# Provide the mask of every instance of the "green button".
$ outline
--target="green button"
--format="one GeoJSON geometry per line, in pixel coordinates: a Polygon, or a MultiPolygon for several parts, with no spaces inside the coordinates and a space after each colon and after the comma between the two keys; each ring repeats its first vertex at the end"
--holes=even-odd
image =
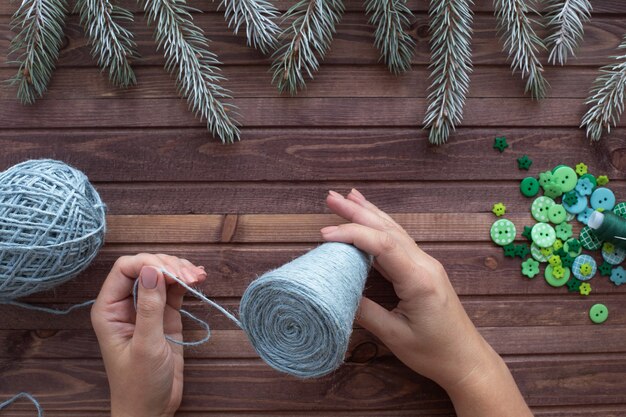
{"type": "Polygon", "coordinates": [[[554,267],[552,265],[548,265],[545,270],[544,275],[545,280],[550,286],[555,287],[560,287],[566,285],[570,277],[570,273],[571,273],[569,268],[563,268],[564,272],[563,277],[559,278],[554,277],[553,272],[554,267]]]}
{"type": "Polygon", "coordinates": [[[608,310],[606,306],[602,304],[594,304],[589,311],[590,318],[594,323],[598,324],[602,323],[607,320],[608,316],[608,310]]]}
{"type": "Polygon", "coordinates": [[[565,166],[560,166],[553,172],[551,180],[554,183],[560,185],[562,193],[566,193],[574,189],[578,181],[578,177],[575,171],[571,167],[565,166]]]}
{"type": "Polygon", "coordinates": [[[581,244],[585,249],[593,251],[601,248],[602,243],[588,226],[584,226],[581,231],[579,238],[581,244]]]}
{"type": "Polygon", "coordinates": [[[510,220],[504,219],[500,219],[493,223],[490,232],[492,240],[497,244],[501,246],[507,245],[513,242],[515,238],[516,233],[516,229],[514,224],[510,220]]]}
{"type": "Polygon", "coordinates": [[[550,198],[545,196],[541,196],[534,200],[531,206],[531,214],[537,221],[545,223],[549,222],[548,212],[549,208],[556,204],[555,203],[554,200],[550,198]]]}
{"type": "Polygon", "coordinates": [[[557,225],[565,221],[567,216],[566,211],[562,205],[560,204],[555,204],[548,209],[548,217],[550,221],[551,222],[557,225]]]}
{"type": "Polygon", "coordinates": [[[532,177],[527,177],[522,180],[520,184],[520,190],[523,195],[527,197],[532,197],[536,195],[539,191],[539,183],[536,178],[532,177]]]}
{"type": "Polygon", "coordinates": [[[533,226],[531,234],[533,241],[541,248],[546,248],[551,247],[554,243],[556,239],[556,235],[555,231],[552,226],[546,223],[538,223],[533,226]]]}

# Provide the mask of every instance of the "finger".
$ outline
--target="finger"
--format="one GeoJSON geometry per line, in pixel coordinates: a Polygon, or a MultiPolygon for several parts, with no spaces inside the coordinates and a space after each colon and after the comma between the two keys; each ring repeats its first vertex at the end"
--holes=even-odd
{"type": "Polygon", "coordinates": [[[393,339],[400,335],[405,330],[406,325],[399,317],[373,301],[366,297],[362,297],[356,317],[357,323],[380,339],[384,343],[389,346],[393,344],[393,339]]]}
{"type": "Polygon", "coordinates": [[[354,201],[345,198],[339,194],[333,191],[329,191],[326,201],[329,208],[336,214],[354,223],[356,223],[379,230],[396,230],[396,224],[380,216],[374,212],[358,204],[354,201]]]}
{"type": "Polygon", "coordinates": [[[166,287],[165,280],[161,271],[153,266],[146,266],[141,269],[140,273],[137,300],[137,312],[135,329],[133,337],[133,342],[144,344],[144,346],[156,346],[163,340],[164,334],[163,324],[166,301],[166,287]]]}
{"type": "Polygon", "coordinates": [[[179,284],[177,283],[168,286],[167,291],[167,305],[178,311],[182,307],[184,296],[187,290],[179,284]]]}
{"type": "Polygon", "coordinates": [[[380,216],[393,223],[401,228],[401,226],[390,216],[385,212],[381,210],[375,205],[366,199],[357,189],[353,188],[348,195],[347,198],[368,209],[380,216]]]}
{"type": "Polygon", "coordinates": [[[365,226],[353,223],[336,226],[330,226],[321,230],[323,238],[328,241],[335,241],[353,244],[360,249],[374,256],[380,265],[386,272],[392,283],[406,286],[413,284],[415,278],[416,266],[414,261],[399,244],[390,233],[378,230],[365,226]]]}
{"type": "Polygon", "coordinates": [[[160,265],[160,259],[154,255],[144,253],[133,256],[123,256],[117,259],[105,281],[98,296],[98,301],[108,305],[128,298],[132,293],[132,289],[135,281],[144,265],[160,265]]]}

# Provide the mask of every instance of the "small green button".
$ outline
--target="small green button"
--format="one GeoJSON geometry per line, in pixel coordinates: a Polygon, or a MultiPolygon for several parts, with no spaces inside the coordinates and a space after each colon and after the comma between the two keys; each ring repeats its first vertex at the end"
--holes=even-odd
{"type": "Polygon", "coordinates": [[[578,180],[578,176],[575,171],[571,167],[565,166],[560,166],[556,169],[555,169],[552,175],[551,181],[559,185],[563,193],[566,193],[574,189],[576,185],[578,180]]]}
{"type": "Polygon", "coordinates": [[[531,206],[531,214],[537,221],[545,223],[549,222],[548,212],[549,208],[556,204],[555,203],[554,200],[548,197],[544,196],[540,196],[534,200],[531,206]]]}
{"type": "Polygon", "coordinates": [[[556,240],[556,236],[555,231],[552,226],[546,223],[538,223],[534,225],[531,233],[533,241],[541,248],[547,248],[552,246],[556,240]]]}
{"type": "Polygon", "coordinates": [[[548,217],[550,221],[551,222],[556,225],[557,225],[565,221],[567,216],[566,211],[562,205],[560,204],[555,204],[548,209],[548,217]]]}
{"type": "Polygon", "coordinates": [[[532,197],[536,195],[539,191],[539,183],[536,178],[532,177],[527,177],[522,180],[520,184],[520,190],[523,195],[527,197],[532,197]]]}
{"type": "Polygon", "coordinates": [[[545,270],[544,277],[546,281],[550,286],[555,287],[560,287],[566,285],[570,277],[570,268],[562,267],[564,275],[560,278],[556,278],[553,274],[554,267],[552,265],[548,265],[545,270]]]}
{"type": "Polygon", "coordinates": [[[590,320],[596,324],[600,324],[606,321],[608,317],[608,310],[606,306],[602,304],[594,304],[589,311],[590,320]]]}
{"type": "Polygon", "coordinates": [[[507,245],[511,243],[515,240],[516,230],[515,226],[510,220],[504,219],[500,219],[493,223],[490,232],[492,240],[497,244],[501,246],[507,245]]]}

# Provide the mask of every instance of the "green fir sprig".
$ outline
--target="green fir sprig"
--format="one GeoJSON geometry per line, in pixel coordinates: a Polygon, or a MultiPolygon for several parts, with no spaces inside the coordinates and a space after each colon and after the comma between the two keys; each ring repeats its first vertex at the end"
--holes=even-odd
{"type": "Polygon", "coordinates": [[[470,82],[470,74],[472,69],[471,54],[471,41],[472,31],[471,27],[473,18],[470,0],[432,0],[429,7],[431,44],[431,81],[428,105],[424,122],[425,128],[429,129],[429,142],[439,145],[446,142],[450,134],[462,120],[464,106],[470,82]]]}
{"type": "Polygon", "coordinates": [[[7,81],[12,85],[17,85],[17,97],[24,104],[32,104],[45,93],[55,67],[63,41],[63,32],[67,10],[66,0],[23,0],[13,16],[10,28],[18,34],[11,41],[9,49],[9,55],[17,55],[13,62],[19,65],[17,74],[7,81]]]}
{"type": "Polygon", "coordinates": [[[273,50],[276,46],[280,29],[276,21],[279,12],[269,0],[222,0],[220,7],[224,6],[225,14],[225,18],[230,28],[237,34],[242,25],[245,25],[248,45],[257,49],[266,54],[273,50]]]}
{"type": "Polygon", "coordinates": [[[528,14],[538,14],[525,0],[494,0],[495,13],[498,24],[498,28],[502,35],[504,47],[511,61],[511,68],[515,71],[520,70],[522,78],[527,78],[525,92],[530,92],[533,98],[540,99],[546,96],[548,84],[543,75],[543,67],[538,57],[538,52],[546,47],[536,33],[532,25],[540,25],[535,19],[531,19],[528,14]]]}
{"type": "Polygon", "coordinates": [[[284,20],[291,23],[281,32],[280,38],[284,43],[275,51],[272,67],[273,73],[273,81],[280,92],[289,91],[292,95],[306,86],[305,76],[313,79],[313,73],[318,70],[320,63],[329,48],[335,29],[335,25],[339,22],[344,10],[343,0],[300,0],[285,13],[284,20]]]}
{"type": "Polygon", "coordinates": [[[411,62],[415,49],[416,42],[406,31],[410,24],[413,14],[406,4],[406,0],[365,0],[366,11],[370,16],[369,23],[375,27],[375,45],[380,52],[381,58],[387,65],[390,71],[396,74],[408,71],[411,67],[411,62]]]}
{"type": "Polygon", "coordinates": [[[590,20],[592,7],[589,0],[546,0],[545,13],[549,35],[545,40],[545,44],[549,51],[549,56],[548,61],[554,65],[558,64],[563,65],[566,63],[568,56],[575,56],[574,52],[580,44],[583,38],[584,32],[583,24],[590,20]]]}
{"type": "Polygon", "coordinates": [[[240,133],[237,123],[231,116],[231,112],[235,107],[220,100],[231,98],[230,91],[219,85],[225,78],[220,74],[219,63],[216,55],[208,49],[208,41],[201,29],[193,23],[190,11],[197,11],[187,6],[184,0],[144,0],[144,9],[150,25],[154,25],[154,35],[158,46],[164,53],[166,69],[176,77],[176,82],[180,95],[187,99],[190,109],[202,119],[206,118],[208,128],[214,136],[220,138],[223,143],[231,143],[239,139],[240,133]]]}
{"type": "Polygon", "coordinates": [[[131,66],[131,60],[138,57],[132,33],[121,25],[121,21],[132,22],[134,17],[132,13],[114,4],[109,0],[76,0],[76,9],[79,13],[81,23],[92,47],[92,54],[103,71],[107,71],[109,78],[114,85],[124,88],[136,84],[136,78],[131,66]]]}
{"type": "MultiPolygon", "coordinates": [[[[618,61],[600,68],[600,74],[596,79],[586,103],[591,105],[582,119],[581,126],[586,128],[587,137],[595,141],[600,139],[604,131],[610,133],[611,126],[615,126],[624,110],[624,96],[626,88],[626,53],[611,57],[618,61]]],[[[618,47],[618,50],[626,50],[626,35],[622,42],[618,47]]]]}

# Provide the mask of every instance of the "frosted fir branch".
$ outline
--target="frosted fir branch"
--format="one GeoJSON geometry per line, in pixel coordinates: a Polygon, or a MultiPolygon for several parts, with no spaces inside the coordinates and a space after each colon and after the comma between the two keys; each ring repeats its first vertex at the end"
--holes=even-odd
{"type": "Polygon", "coordinates": [[[469,0],[433,0],[430,4],[429,13],[430,17],[431,57],[431,84],[429,88],[428,105],[424,122],[425,128],[429,129],[429,142],[439,145],[446,142],[450,134],[462,120],[464,106],[470,83],[470,74],[472,70],[471,51],[472,22],[473,18],[469,0]]]}
{"type": "Polygon", "coordinates": [[[549,51],[549,62],[554,65],[558,64],[563,65],[566,63],[568,56],[575,56],[574,52],[580,44],[583,38],[584,32],[583,24],[590,20],[592,7],[589,0],[546,0],[546,6],[545,10],[549,35],[544,41],[549,51]]]}
{"type": "Polygon", "coordinates": [[[230,28],[237,34],[243,24],[245,26],[248,45],[258,49],[266,55],[275,48],[280,30],[276,20],[279,13],[275,6],[268,0],[222,0],[220,7],[224,7],[225,13],[225,18],[230,28]]]}
{"type": "Polygon", "coordinates": [[[301,0],[286,12],[283,20],[292,21],[282,33],[280,37],[284,43],[275,51],[272,69],[274,73],[273,80],[280,92],[287,90],[292,94],[296,94],[298,90],[306,87],[305,76],[313,79],[313,73],[317,71],[320,64],[319,60],[323,58],[330,46],[336,25],[339,21],[345,9],[341,0],[301,0]]]}
{"type": "Polygon", "coordinates": [[[548,84],[543,75],[544,70],[537,55],[540,49],[545,49],[543,42],[534,31],[532,25],[540,25],[536,20],[529,18],[529,14],[538,13],[524,0],[494,0],[495,13],[498,23],[498,28],[501,33],[505,51],[511,60],[511,67],[514,72],[520,70],[522,78],[527,78],[525,92],[530,92],[533,98],[540,99],[546,96],[548,84]]]}
{"type": "Polygon", "coordinates": [[[236,108],[232,105],[220,101],[231,98],[231,92],[218,84],[226,79],[220,74],[219,63],[216,55],[208,50],[208,41],[201,29],[193,23],[191,12],[196,10],[187,6],[184,0],[144,0],[144,10],[147,16],[149,25],[154,25],[154,34],[158,48],[163,50],[165,61],[165,68],[176,77],[176,82],[180,95],[187,99],[190,108],[199,118],[207,120],[207,128],[224,143],[231,143],[239,139],[240,132],[236,122],[231,117],[229,112],[236,108]]]}
{"type": "MultiPolygon", "coordinates": [[[[581,127],[585,127],[587,137],[595,141],[599,141],[605,129],[607,133],[610,133],[611,126],[615,126],[619,120],[624,110],[624,97],[626,86],[626,51],[624,54],[611,57],[618,62],[604,66],[600,70],[600,74],[594,82],[594,84],[586,103],[592,105],[582,118],[581,127]]],[[[619,46],[617,50],[626,50],[626,35],[619,46]]]]}
{"type": "Polygon", "coordinates": [[[118,6],[113,4],[111,0],[77,0],[75,9],[79,12],[81,22],[92,48],[91,52],[103,71],[107,71],[109,78],[114,85],[125,88],[136,84],[136,78],[130,62],[134,58],[138,57],[132,33],[121,25],[121,21],[132,22],[133,18],[132,13],[118,6]]]}
{"type": "Polygon", "coordinates": [[[63,32],[67,10],[66,0],[22,0],[18,10],[14,13],[11,23],[11,30],[18,33],[12,40],[9,49],[9,55],[17,56],[13,62],[19,65],[17,74],[7,81],[12,85],[17,85],[17,97],[24,104],[32,104],[45,93],[55,67],[63,41],[63,32]]]}
{"type": "Polygon", "coordinates": [[[406,4],[406,0],[366,0],[366,11],[370,16],[369,23],[375,27],[375,45],[380,52],[381,58],[387,65],[390,71],[395,74],[405,72],[411,68],[411,62],[415,49],[416,42],[406,31],[410,24],[413,14],[406,4]]]}

